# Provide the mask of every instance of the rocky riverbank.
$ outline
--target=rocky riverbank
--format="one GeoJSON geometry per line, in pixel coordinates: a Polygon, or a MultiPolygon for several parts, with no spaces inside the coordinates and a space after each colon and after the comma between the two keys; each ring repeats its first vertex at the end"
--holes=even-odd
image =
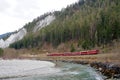
{"type": "Polygon", "coordinates": [[[63,61],[76,63],[86,65],[90,64],[89,65],[94,68],[98,71],[99,71],[104,75],[108,77],[106,78],[115,78],[120,79],[120,57],[119,59],[120,53],[103,53],[95,55],[89,55],[73,56],[60,56],[50,57],[46,55],[48,53],[35,54],[31,54],[34,52],[28,51],[30,52],[24,51],[26,52],[22,51],[18,51],[20,52],[18,54],[16,50],[16,54],[14,50],[10,51],[10,49],[8,53],[7,51],[6,53],[3,57],[3,59],[15,59],[13,58],[20,59],[35,59],[42,60],[47,61],[45,60],[52,61],[63,61]],[[23,53],[25,54],[20,54],[23,53]]]}
{"type": "Polygon", "coordinates": [[[118,65],[116,65],[112,63],[108,63],[96,62],[82,61],[62,61],[65,62],[70,62],[84,65],[89,65],[95,69],[97,69],[95,70],[101,72],[105,77],[106,75],[106,79],[120,79],[120,66],[118,65]]]}
{"type": "Polygon", "coordinates": [[[120,79],[120,66],[110,63],[104,63],[98,62],[94,62],[90,64],[90,66],[96,69],[102,73],[103,75],[107,76],[108,80],[110,78],[113,78],[120,79]]]}
{"type": "Polygon", "coordinates": [[[106,79],[112,79],[112,78],[116,80],[116,79],[120,79],[120,65],[119,61],[120,61],[118,57],[119,56],[117,53],[117,56],[112,54],[100,54],[96,55],[92,55],[78,56],[72,56],[66,57],[68,56],[63,57],[65,56],[55,57],[57,56],[53,57],[49,57],[45,55],[39,55],[29,56],[29,58],[27,54],[27,58],[34,59],[42,60],[55,61],[60,61],[74,63],[85,65],[89,65],[94,68],[98,71],[101,72],[105,77],[106,75],[106,79]]]}

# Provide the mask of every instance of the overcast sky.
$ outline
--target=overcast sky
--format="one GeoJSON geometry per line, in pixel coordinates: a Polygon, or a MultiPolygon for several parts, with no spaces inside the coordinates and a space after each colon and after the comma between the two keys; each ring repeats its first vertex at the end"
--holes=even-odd
{"type": "Polygon", "coordinates": [[[8,32],[14,31],[20,29],[18,28],[22,28],[24,24],[28,22],[33,20],[35,18],[45,13],[46,12],[54,11],[57,10],[61,10],[61,9],[66,7],[66,6],[75,2],[79,0],[0,0],[0,34],[2,34],[8,32]]]}

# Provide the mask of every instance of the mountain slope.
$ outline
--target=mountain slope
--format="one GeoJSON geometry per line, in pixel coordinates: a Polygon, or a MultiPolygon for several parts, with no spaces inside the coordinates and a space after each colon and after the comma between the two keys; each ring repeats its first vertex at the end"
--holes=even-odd
{"type": "Polygon", "coordinates": [[[17,41],[22,39],[26,34],[27,33],[25,29],[24,28],[20,30],[16,33],[10,35],[5,41],[2,39],[0,41],[0,46],[1,48],[5,48],[9,46],[11,44],[17,41]]]}
{"type": "Polygon", "coordinates": [[[4,48],[9,47],[9,45],[22,39],[27,35],[30,35],[28,34],[32,32],[33,33],[34,33],[38,31],[42,28],[50,24],[55,18],[55,16],[53,14],[49,13],[47,14],[45,14],[35,19],[31,22],[30,22],[27,24],[17,32],[14,32],[10,34],[11,33],[6,34],[1,36],[0,43],[0,48],[4,48]],[[3,39],[6,38],[5,40],[3,39]]]}
{"type": "Polygon", "coordinates": [[[40,29],[50,24],[55,18],[56,17],[52,14],[53,15],[47,15],[49,16],[45,17],[45,19],[38,21],[34,27],[33,32],[39,31],[40,29]]]}
{"type": "Polygon", "coordinates": [[[46,26],[50,24],[51,23],[53,23],[51,22],[55,20],[55,17],[53,13],[47,13],[43,15],[41,15],[41,16],[36,18],[31,22],[30,22],[25,25],[24,24],[24,28],[28,31],[27,32],[31,33],[34,32],[34,33],[40,30],[41,28],[46,26]]]}
{"type": "MultiPolygon", "coordinates": [[[[93,46],[105,45],[110,43],[114,40],[116,40],[120,39],[120,12],[119,7],[120,9],[120,4],[119,0],[80,0],[80,1],[67,7],[68,8],[63,9],[60,11],[53,12],[53,13],[55,16],[56,17],[52,23],[48,25],[45,26],[48,26],[43,28],[37,33],[27,35],[24,39],[23,39],[10,45],[10,47],[16,48],[17,49],[24,48],[41,47],[46,43],[51,44],[55,47],[56,47],[62,43],[64,43],[73,40],[77,41],[78,45],[78,47],[81,47],[85,49],[89,49],[95,47],[93,46]]],[[[34,27],[35,25],[27,27],[32,29],[30,30],[34,30],[34,27]]]]}

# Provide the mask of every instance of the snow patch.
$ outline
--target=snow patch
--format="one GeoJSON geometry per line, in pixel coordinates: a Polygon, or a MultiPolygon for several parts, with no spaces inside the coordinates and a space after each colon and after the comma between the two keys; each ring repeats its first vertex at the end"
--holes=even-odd
{"type": "Polygon", "coordinates": [[[48,25],[55,19],[55,17],[52,13],[52,15],[48,15],[45,19],[41,20],[40,21],[36,23],[36,25],[33,30],[33,32],[35,32],[48,25]]]}
{"type": "Polygon", "coordinates": [[[11,44],[22,39],[26,34],[27,32],[25,28],[22,28],[20,31],[14,34],[13,34],[9,37],[8,38],[8,39],[4,41],[2,38],[0,41],[0,48],[5,48],[9,46],[11,44]]]}

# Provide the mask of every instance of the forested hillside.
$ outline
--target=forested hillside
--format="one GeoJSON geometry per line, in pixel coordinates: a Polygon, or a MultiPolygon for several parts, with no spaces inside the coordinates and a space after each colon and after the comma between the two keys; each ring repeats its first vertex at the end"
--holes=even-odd
{"type": "MultiPolygon", "coordinates": [[[[80,46],[85,49],[89,49],[92,48],[97,45],[98,46],[111,43],[114,40],[119,40],[120,38],[120,1],[118,0],[80,0],[80,1],[67,7],[67,8],[60,10],[62,11],[56,11],[52,13],[56,16],[56,19],[49,25],[43,28],[38,32],[36,33],[32,33],[28,35],[21,40],[10,45],[11,48],[19,49],[22,48],[29,48],[38,47],[42,47],[42,45],[46,43],[51,44],[55,47],[56,47],[62,43],[66,43],[65,42],[74,40],[77,41],[78,45],[78,47],[80,46]]],[[[28,29],[26,30],[31,30],[34,25],[29,23],[26,25],[28,29]]],[[[33,23],[36,21],[38,20],[34,20],[33,23]]]]}

